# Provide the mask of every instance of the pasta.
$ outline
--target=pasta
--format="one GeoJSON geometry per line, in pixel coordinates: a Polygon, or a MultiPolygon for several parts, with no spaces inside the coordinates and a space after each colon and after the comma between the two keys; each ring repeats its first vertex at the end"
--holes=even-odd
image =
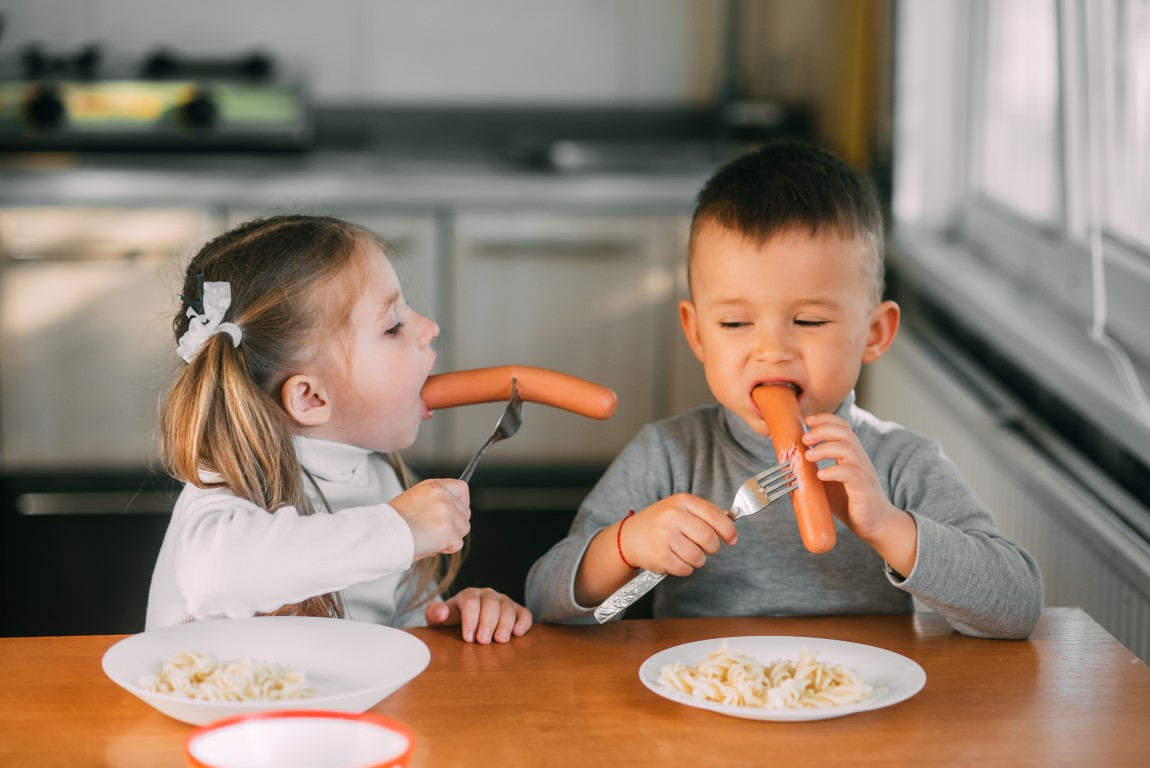
{"type": "Polygon", "coordinates": [[[846,667],[817,661],[817,653],[807,650],[800,651],[798,661],[783,659],[763,665],[737,651],[731,651],[725,641],[696,667],[678,663],[664,665],[659,676],[660,684],[695,697],[724,704],[780,710],[838,706],[865,701],[873,690],[846,667]]]}
{"type": "Polygon", "coordinates": [[[270,701],[305,698],[317,695],[308,685],[305,673],[297,668],[251,659],[240,659],[221,664],[213,654],[196,651],[182,651],[164,661],[159,675],[146,675],[140,679],[140,687],[152,692],[168,693],[195,700],[222,702],[255,701],[270,701]]]}

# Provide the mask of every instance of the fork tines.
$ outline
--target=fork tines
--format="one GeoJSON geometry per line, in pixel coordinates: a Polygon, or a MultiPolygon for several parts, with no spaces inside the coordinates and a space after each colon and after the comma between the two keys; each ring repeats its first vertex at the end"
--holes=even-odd
{"type": "Polygon", "coordinates": [[[755,476],[755,480],[759,488],[767,494],[769,500],[773,500],[792,491],[797,481],[790,464],[780,464],[755,476]]]}

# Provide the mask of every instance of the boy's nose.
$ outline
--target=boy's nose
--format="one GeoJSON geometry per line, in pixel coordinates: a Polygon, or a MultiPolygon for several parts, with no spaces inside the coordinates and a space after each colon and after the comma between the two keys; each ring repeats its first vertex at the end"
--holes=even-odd
{"type": "Polygon", "coordinates": [[[769,362],[785,361],[793,358],[793,349],[788,334],[775,331],[766,330],[757,335],[755,353],[757,358],[769,362]]]}

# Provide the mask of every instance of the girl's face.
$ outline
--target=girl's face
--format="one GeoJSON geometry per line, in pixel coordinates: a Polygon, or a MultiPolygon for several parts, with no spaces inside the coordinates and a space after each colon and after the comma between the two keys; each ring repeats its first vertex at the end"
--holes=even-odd
{"type": "Polygon", "coordinates": [[[719,402],[743,418],[755,431],[768,436],[768,428],[752,399],[751,391],[762,383],[786,383],[796,387],[803,416],[835,410],[855,386],[862,364],[876,360],[887,348],[897,327],[898,307],[889,301],[873,307],[870,282],[864,267],[871,244],[861,239],[790,234],[759,244],[713,222],[704,224],[694,238],[692,268],[692,301],[683,301],[680,310],[687,339],[704,368],[709,387],[719,402]]]}
{"type": "Polygon", "coordinates": [[[331,416],[325,424],[310,430],[312,436],[382,452],[391,452],[409,447],[415,440],[421,421],[431,416],[421,397],[421,390],[436,360],[436,354],[429,344],[439,335],[438,324],[409,307],[404,301],[397,276],[388,258],[373,244],[364,245],[367,264],[366,282],[350,313],[348,333],[336,335],[336,339],[348,339],[350,343],[333,341],[324,357],[325,385],[330,402],[331,416]]]}

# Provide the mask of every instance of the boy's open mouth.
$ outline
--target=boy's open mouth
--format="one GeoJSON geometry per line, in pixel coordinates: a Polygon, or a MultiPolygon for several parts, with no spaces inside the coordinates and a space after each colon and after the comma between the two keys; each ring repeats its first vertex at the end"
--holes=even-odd
{"type": "MultiPolygon", "coordinates": [[[[759,387],[768,386],[781,386],[790,388],[796,393],[796,399],[802,400],[803,390],[799,385],[792,381],[780,380],[776,381],[762,381],[755,384],[752,388],[752,392],[759,387]]],[[[752,396],[752,406],[757,414],[762,418],[762,414],[758,412],[758,408],[755,404],[752,396]]]]}

